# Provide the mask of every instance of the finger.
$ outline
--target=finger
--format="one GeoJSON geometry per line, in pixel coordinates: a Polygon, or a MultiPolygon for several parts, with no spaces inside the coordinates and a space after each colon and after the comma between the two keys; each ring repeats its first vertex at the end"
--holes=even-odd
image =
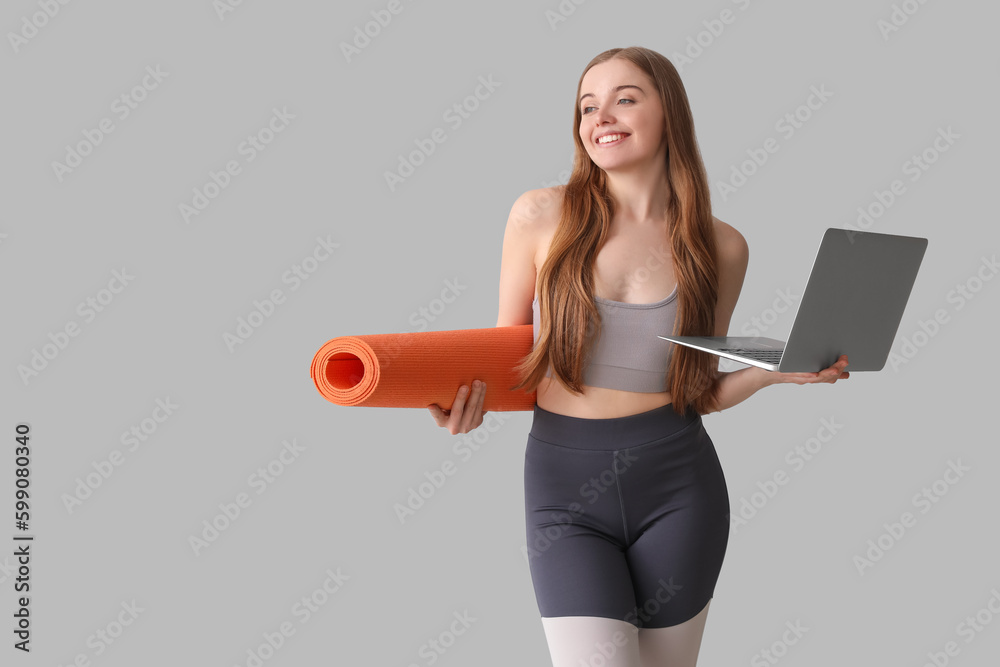
{"type": "Polygon", "coordinates": [[[442,409],[438,404],[431,404],[428,408],[437,425],[440,427],[445,427],[449,420],[451,411],[442,409]]]}
{"type": "MultiPolygon", "coordinates": [[[[465,403],[469,389],[467,385],[462,385],[459,389],[452,406],[448,422],[450,429],[457,429],[461,424],[462,417],[464,413],[465,403]]],[[[453,435],[458,431],[452,430],[453,435]]]]}
{"type": "Polygon", "coordinates": [[[477,380],[474,381],[467,412],[467,418],[464,424],[465,432],[468,432],[479,426],[481,422],[480,415],[486,388],[483,382],[477,380]],[[477,381],[479,384],[478,388],[476,385],[477,381]]]}
{"type": "Polygon", "coordinates": [[[485,382],[482,382],[480,394],[476,409],[477,421],[476,428],[482,424],[484,412],[482,408],[485,402],[485,396],[487,392],[487,386],[485,382]]]}
{"type": "Polygon", "coordinates": [[[427,406],[430,413],[433,419],[434,419],[438,426],[443,426],[442,420],[443,414],[439,406],[432,404],[427,406]]]}
{"type": "Polygon", "coordinates": [[[841,355],[839,359],[828,367],[820,371],[819,374],[824,380],[828,380],[831,377],[838,377],[846,365],[845,356],[841,355]]]}
{"type": "Polygon", "coordinates": [[[823,376],[832,374],[838,377],[840,374],[848,364],[846,355],[840,355],[840,357],[832,364],[821,371],[817,374],[823,376]]]}
{"type": "Polygon", "coordinates": [[[477,400],[476,405],[477,407],[477,411],[481,411],[483,404],[484,406],[486,391],[487,393],[487,386],[485,382],[481,382],[477,396],[477,400]]]}

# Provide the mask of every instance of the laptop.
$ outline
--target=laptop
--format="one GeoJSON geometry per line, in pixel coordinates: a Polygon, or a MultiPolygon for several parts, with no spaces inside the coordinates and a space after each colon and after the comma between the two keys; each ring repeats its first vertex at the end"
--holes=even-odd
{"type": "Polygon", "coordinates": [[[817,372],[829,367],[843,354],[848,355],[848,371],[879,371],[885,365],[928,243],[925,238],[832,228],[825,232],[793,322],[787,342],[767,337],[710,337],[659,335],[663,339],[766,370],[784,372],[817,372]]]}

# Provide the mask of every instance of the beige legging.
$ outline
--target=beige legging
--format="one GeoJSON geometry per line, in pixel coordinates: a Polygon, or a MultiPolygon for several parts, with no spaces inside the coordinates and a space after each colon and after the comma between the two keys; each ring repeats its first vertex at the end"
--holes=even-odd
{"type": "Polygon", "coordinates": [[[639,628],[623,620],[596,617],[578,616],[541,618],[553,667],[696,667],[709,604],[697,616],[679,625],[665,628],[639,628]]]}

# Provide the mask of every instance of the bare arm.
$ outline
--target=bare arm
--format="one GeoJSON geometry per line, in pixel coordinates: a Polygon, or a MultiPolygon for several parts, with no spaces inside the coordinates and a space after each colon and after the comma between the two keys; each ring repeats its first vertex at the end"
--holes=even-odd
{"type": "MultiPolygon", "coordinates": [[[[774,384],[790,382],[798,384],[825,383],[834,383],[839,379],[846,379],[850,376],[844,369],[848,363],[846,355],[841,355],[837,362],[828,368],[816,373],[778,373],[751,366],[737,371],[720,373],[720,384],[717,404],[712,412],[721,411],[739,404],[761,389],[774,384]]],[[[730,320],[740,293],[748,264],[749,251],[745,240],[740,233],[730,226],[716,219],[719,236],[719,257],[720,285],[714,336],[727,336],[730,320]]]]}
{"type": "Polygon", "coordinates": [[[750,397],[760,389],[775,383],[771,373],[763,369],[751,366],[737,371],[727,372],[720,372],[720,386],[716,408],[713,412],[725,410],[738,404],[750,397]]]}
{"type": "Polygon", "coordinates": [[[532,303],[536,279],[534,258],[538,243],[538,229],[541,223],[540,219],[543,211],[540,197],[547,192],[542,190],[532,190],[521,195],[515,202],[509,215],[504,235],[499,282],[499,308],[496,327],[531,324],[533,320],[532,303]]]}
{"type": "MultiPolygon", "coordinates": [[[[719,291],[715,319],[715,330],[712,336],[727,336],[732,316],[744,282],[749,259],[749,249],[745,239],[735,228],[715,217],[719,266],[719,291]]],[[[751,367],[733,372],[717,373],[721,378],[716,412],[726,409],[747,399],[757,391],[770,383],[763,369],[751,367]],[[762,373],[746,373],[751,370],[762,371],[762,373]]]]}

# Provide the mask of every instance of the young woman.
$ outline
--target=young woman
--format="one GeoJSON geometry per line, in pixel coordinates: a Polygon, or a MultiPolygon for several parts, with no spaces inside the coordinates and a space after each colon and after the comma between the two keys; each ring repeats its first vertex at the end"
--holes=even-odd
{"type": "MultiPolygon", "coordinates": [[[[688,98],[675,67],[660,53],[639,47],[606,50],[589,62],[578,84],[573,132],[577,151],[568,185],[525,192],[514,204],[506,227],[501,267],[498,327],[534,323],[535,346],[519,367],[522,389],[538,391],[525,456],[525,503],[529,567],[554,667],[597,665],[608,667],[690,667],[696,664],[708,610],[728,543],[730,507],[726,483],[713,443],[703,427],[700,415],[737,405],[763,387],[778,383],[832,383],[849,377],[846,354],[831,367],[816,373],[776,373],[754,367],[719,374],[717,357],[658,339],[656,333],[725,336],[742,287],[750,252],[738,230],[712,216],[707,176],[696,140],[688,98]]],[[[451,411],[429,406],[436,423],[457,435],[482,425],[485,384],[460,387],[451,411]]]]}

